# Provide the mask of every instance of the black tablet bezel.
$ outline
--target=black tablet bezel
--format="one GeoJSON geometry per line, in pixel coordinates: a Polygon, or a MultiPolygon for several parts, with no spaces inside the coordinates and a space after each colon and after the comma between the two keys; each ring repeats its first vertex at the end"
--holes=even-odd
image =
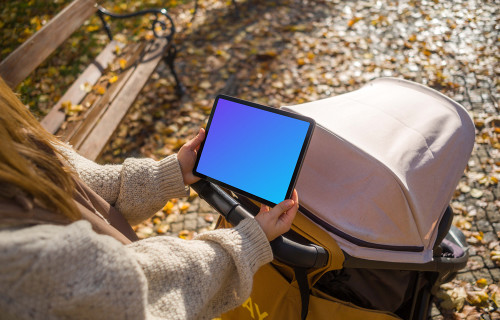
{"type": "MultiPolygon", "coordinates": [[[[312,135],[315,126],[315,122],[312,118],[275,108],[270,107],[252,102],[221,94],[216,97],[207,124],[205,137],[208,137],[210,127],[219,99],[223,99],[267,111],[282,115],[304,121],[309,123],[309,127],[304,140],[297,162],[284,199],[290,199],[297,181],[298,175],[302,166],[312,135]]],[[[203,140],[197,153],[196,161],[193,170],[194,175],[223,187],[236,193],[240,194],[269,206],[273,207],[277,204],[257,196],[208,176],[197,171],[197,169],[201,155],[203,151],[205,140],[203,140]]]]}

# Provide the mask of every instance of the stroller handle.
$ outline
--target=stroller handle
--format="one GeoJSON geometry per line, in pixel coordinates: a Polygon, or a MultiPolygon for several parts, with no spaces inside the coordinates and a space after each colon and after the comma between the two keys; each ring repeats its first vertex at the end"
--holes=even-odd
{"type": "MultiPolygon", "coordinates": [[[[329,254],[323,247],[312,244],[302,244],[292,240],[285,235],[282,235],[270,242],[271,247],[275,258],[279,261],[293,267],[304,268],[316,268],[325,266],[328,261],[329,254]]],[[[228,194],[222,189],[209,181],[201,180],[190,186],[199,194],[200,198],[204,200],[223,216],[227,221],[233,225],[237,225],[241,221],[246,218],[254,218],[254,216],[235,199],[228,194]]]]}

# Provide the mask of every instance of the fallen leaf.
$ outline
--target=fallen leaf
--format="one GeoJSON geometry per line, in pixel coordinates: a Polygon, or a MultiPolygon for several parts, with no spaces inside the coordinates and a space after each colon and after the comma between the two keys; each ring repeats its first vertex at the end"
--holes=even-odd
{"type": "Polygon", "coordinates": [[[190,240],[194,238],[195,234],[195,232],[193,231],[187,230],[183,230],[179,232],[178,237],[185,240],[190,240]]]}
{"type": "Polygon", "coordinates": [[[481,278],[476,281],[476,285],[477,285],[482,288],[486,286],[488,284],[486,279],[485,278],[481,278]]]}
{"type": "Polygon", "coordinates": [[[478,307],[483,305],[484,303],[488,301],[489,297],[485,290],[480,290],[482,291],[468,291],[467,294],[467,301],[473,305],[478,306],[478,307]]]}
{"type": "Polygon", "coordinates": [[[351,27],[356,23],[362,19],[361,17],[354,17],[354,18],[349,20],[348,23],[348,27],[351,27]]]}
{"type": "Polygon", "coordinates": [[[72,116],[84,110],[84,108],[81,104],[75,105],[70,102],[72,101],[66,101],[61,103],[61,105],[64,110],[65,114],[69,116],[72,116]]]}
{"type": "Polygon", "coordinates": [[[106,92],[106,88],[104,86],[100,85],[95,85],[93,88],[96,93],[100,95],[102,95],[106,92]]]}
{"type": "Polygon", "coordinates": [[[203,89],[208,89],[212,87],[210,86],[212,86],[210,81],[206,80],[204,80],[200,83],[199,87],[203,89]]]}
{"type": "Polygon", "coordinates": [[[190,203],[188,202],[183,202],[183,203],[179,205],[179,209],[182,211],[186,211],[190,206],[190,203]]]}
{"type": "Polygon", "coordinates": [[[87,26],[86,30],[89,32],[93,32],[99,30],[100,27],[97,25],[91,25],[87,26]]]}
{"type": "Polygon", "coordinates": [[[84,91],[84,92],[88,93],[92,91],[92,85],[88,82],[86,82],[80,85],[80,90],[84,91]]]}
{"type": "Polygon", "coordinates": [[[127,66],[127,60],[123,58],[120,58],[119,61],[119,65],[121,69],[125,69],[127,66]]]}
{"type": "Polygon", "coordinates": [[[160,225],[157,229],[158,230],[156,230],[158,234],[164,234],[169,230],[169,226],[166,224],[162,224],[164,225],[160,225]]]}
{"type": "Polygon", "coordinates": [[[109,79],[109,83],[111,84],[115,83],[118,79],[118,76],[115,75],[113,76],[109,79]]]}
{"type": "Polygon", "coordinates": [[[471,190],[470,193],[473,198],[481,198],[483,194],[483,191],[482,191],[478,189],[475,188],[471,190]]]}
{"type": "Polygon", "coordinates": [[[165,213],[169,214],[172,213],[172,209],[174,208],[174,203],[170,201],[168,201],[162,209],[165,213]]]}

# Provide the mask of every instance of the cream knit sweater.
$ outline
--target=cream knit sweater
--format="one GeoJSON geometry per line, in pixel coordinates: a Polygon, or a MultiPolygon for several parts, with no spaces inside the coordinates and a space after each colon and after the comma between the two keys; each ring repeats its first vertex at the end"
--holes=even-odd
{"type": "MultiPolygon", "coordinates": [[[[222,229],[204,233],[189,241],[171,237],[160,236],[138,241],[126,246],[111,237],[95,233],[87,221],[78,221],[66,226],[42,225],[20,228],[0,228],[0,319],[209,319],[242,303],[250,293],[253,275],[260,266],[272,260],[272,253],[265,235],[255,220],[246,219],[233,229],[222,229]]],[[[171,156],[157,162],[151,159],[128,159],[121,165],[98,165],[67,149],[65,153],[82,180],[105,199],[119,209],[130,223],[135,224],[149,217],[162,207],[169,198],[187,195],[176,156],[171,156]]]]}

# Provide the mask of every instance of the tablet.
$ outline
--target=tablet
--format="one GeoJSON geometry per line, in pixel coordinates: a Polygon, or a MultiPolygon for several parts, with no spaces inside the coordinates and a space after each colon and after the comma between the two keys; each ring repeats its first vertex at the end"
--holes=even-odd
{"type": "Polygon", "coordinates": [[[223,95],[218,95],[215,100],[206,128],[206,136],[198,152],[193,172],[195,175],[240,194],[270,206],[274,206],[286,199],[290,199],[315,126],[314,120],[297,114],[223,95]]]}

